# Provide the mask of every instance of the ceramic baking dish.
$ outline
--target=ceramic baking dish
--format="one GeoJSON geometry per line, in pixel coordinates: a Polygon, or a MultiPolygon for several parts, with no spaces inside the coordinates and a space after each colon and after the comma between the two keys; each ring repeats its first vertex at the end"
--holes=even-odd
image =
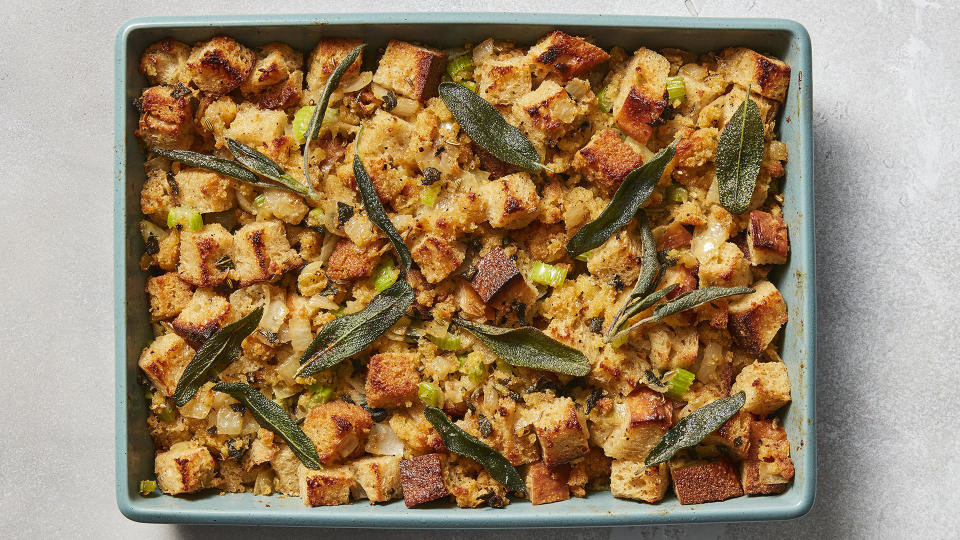
{"type": "Polygon", "coordinates": [[[406,528],[460,528],[601,526],[782,519],[806,514],[814,500],[816,480],[815,378],[816,319],[811,88],[811,51],[808,33],[800,24],[786,20],[531,14],[380,13],[372,14],[227,16],[134,19],[121,27],[116,41],[115,118],[115,200],[116,490],[119,508],[128,518],[146,522],[406,528]],[[136,226],[140,218],[139,193],[144,178],[142,152],[134,135],[138,118],[131,103],[147,83],[137,70],[138,59],[145,46],[168,35],[189,44],[223,32],[252,47],[277,39],[307,53],[321,36],[360,37],[374,50],[381,49],[391,37],[447,48],[492,37],[529,45],[552,29],[594,37],[603,48],[619,45],[630,51],[641,47],[678,47],[699,52],[740,45],[771,53],[793,66],[790,90],[778,125],[791,156],[786,167],[784,216],[789,226],[792,247],[789,262],[772,277],[790,307],[782,351],[792,383],[793,400],[784,417],[797,474],[792,487],[780,496],[742,497],[722,502],[681,506],[672,494],[656,506],[616,499],[608,491],[534,508],[525,500],[517,500],[504,509],[458,509],[452,503],[408,510],[400,500],[378,506],[360,502],[346,506],[307,509],[297,497],[207,493],[186,497],[140,496],[139,480],[153,478],[154,448],[146,429],[144,392],[137,382],[137,357],[151,338],[144,274],[137,266],[144,247],[136,226]]]}

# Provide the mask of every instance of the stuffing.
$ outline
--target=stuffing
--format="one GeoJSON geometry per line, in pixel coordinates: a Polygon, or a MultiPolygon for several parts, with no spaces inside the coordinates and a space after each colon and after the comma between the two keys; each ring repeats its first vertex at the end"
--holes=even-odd
{"type": "Polygon", "coordinates": [[[548,80],[542,83],[537,89],[526,94],[516,101],[513,107],[513,114],[520,122],[525,132],[537,142],[542,142],[556,140],[567,132],[575,121],[580,115],[580,110],[576,104],[562,87],[556,83],[548,80]]]}
{"type": "Polygon", "coordinates": [[[362,489],[366,497],[372,503],[388,501],[402,496],[401,490],[399,464],[400,458],[396,456],[370,456],[352,461],[349,465],[353,473],[353,478],[362,489]]]}
{"type": "Polygon", "coordinates": [[[758,354],[767,348],[788,318],[785,302],[780,293],[773,284],[768,281],[759,281],[750,286],[756,291],[747,295],[736,297],[729,302],[729,327],[730,333],[736,343],[748,351],[758,354]]]}
{"type": "Polygon", "coordinates": [[[301,464],[298,468],[299,490],[300,497],[304,504],[309,507],[342,505],[349,504],[351,488],[356,484],[351,468],[346,465],[327,467],[317,470],[310,469],[301,464]]]}
{"type": "Polygon", "coordinates": [[[233,260],[235,267],[231,273],[232,278],[239,282],[240,288],[256,283],[276,280],[286,272],[300,267],[303,263],[298,253],[290,247],[283,224],[278,221],[259,221],[243,226],[234,233],[234,255],[233,260]]]}
{"type": "Polygon", "coordinates": [[[409,406],[417,401],[417,389],[421,378],[416,368],[417,364],[414,356],[410,354],[390,353],[381,353],[370,357],[367,363],[367,374],[365,384],[365,388],[368,405],[372,407],[391,408],[409,406]]]}
{"type": "Polygon", "coordinates": [[[361,248],[347,238],[340,238],[328,260],[327,277],[336,280],[350,280],[370,276],[374,269],[377,261],[368,250],[361,248]]]}
{"type": "Polygon", "coordinates": [[[782,264],[786,262],[789,245],[786,224],[782,217],[772,215],[766,212],[755,210],[750,212],[748,230],[746,236],[750,261],[751,265],[782,264]]]}
{"type": "Polygon", "coordinates": [[[148,148],[175,149],[188,149],[194,140],[196,130],[193,121],[193,110],[189,98],[189,92],[182,88],[168,85],[159,85],[144,89],[136,103],[140,112],[138,127],[135,134],[142,140],[144,146],[148,148]]]}
{"type": "Polygon", "coordinates": [[[749,86],[759,91],[761,95],[782,103],[785,99],[791,71],[787,64],[775,58],[763,55],[749,49],[739,48],[724,49],[720,54],[717,70],[727,79],[745,88],[749,86]]]}
{"type": "Polygon", "coordinates": [[[568,481],[572,495],[579,497],[584,497],[587,490],[595,491],[609,489],[610,484],[611,466],[612,460],[604,454],[601,448],[591,447],[588,454],[570,464],[570,473],[568,481]]]}
{"type": "Polygon", "coordinates": [[[768,420],[754,420],[750,425],[750,450],[748,456],[741,464],[741,480],[745,494],[760,495],[781,493],[787,489],[795,471],[790,455],[790,445],[783,427],[775,418],[768,420]]]}
{"type": "Polygon", "coordinates": [[[670,468],[675,493],[681,504],[698,504],[725,500],[743,495],[743,491],[735,469],[725,458],[720,458],[715,461],[702,463],[688,464],[670,468]]]}
{"type": "Polygon", "coordinates": [[[667,104],[663,98],[666,88],[666,82],[670,69],[669,61],[659,54],[646,48],[641,48],[635,54],[626,67],[619,91],[613,103],[613,113],[616,124],[627,134],[643,144],[647,143],[653,132],[652,124],[659,119],[667,104]]]}
{"type": "Polygon", "coordinates": [[[199,288],[193,294],[190,300],[179,314],[171,323],[171,328],[193,346],[198,347],[202,344],[217,331],[229,322],[232,310],[231,305],[227,299],[217,294],[208,288],[199,288]]]}
{"type": "Polygon", "coordinates": [[[596,415],[596,427],[590,430],[596,433],[595,439],[603,449],[607,456],[617,459],[643,460],[673,424],[673,404],[662,395],[642,386],[616,404],[607,415],[596,415]]]}
{"type": "Polygon", "coordinates": [[[443,472],[445,485],[460,508],[474,508],[485,505],[501,509],[509,503],[507,488],[491,478],[488,472],[472,459],[458,456],[452,456],[443,462],[443,472]]]}
{"type": "Polygon", "coordinates": [[[529,174],[524,172],[511,174],[491,181],[483,185],[480,190],[480,195],[485,201],[487,219],[492,227],[508,229],[518,229],[527,225],[536,218],[539,199],[536,188],[529,174]]]}
{"type": "Polygon", "coordinates": [[[373,82],[394,91],[398,95],[422,102],[436,95],[437,88],[445,66],[446,54],[439,50],[415,45],[400,40],[391,40],[379,62],[379,66],[373,77],[373,82]]]}
{"type": "Polygon", "coordinates": [[[347,458],[358,456],[362,453],[373,422],[369,413],[359,406],[338,400],[318,405],[310,411],[302,425],[303,432],[314,442],[321,460],[326,465],[338,463],[347,458]]]}
{"type": "Polygon", "coordinates": [[[417,264],[426,280],[430,283],[438,283],[447,277],[463,263],[467,247],[462,243],[433,234],[428,234],[421,238],[413,247],[411,251],[413,259],[417,264]]]}
{"type": "Polygon", "coordinates": [[[142,55],[139,64],[139,70],[148,80],[151,84],[174,85],[179,84],[187,85],[191,80],[186,68],[186,62],[190,52],[190,46],[170,38],[166,38],[149,46],[142,55]]]}
{"type": "Polygon", "coordinates": [[[179,261],[177,269],[179,275],[182,280],[197,287],[215,287],[224,283],[228,277],[228,268],[223,264],[222,259],[231,257],[233,250],[233,237],[222,225],[215,223],[204,226],[199,232],[184,230],[180,232],[179,261]]]}
{"type": "Polygon", "coordinates": [[[511,398],[501,397],[496,403],[495,407],[478,408],[477,412],[470,411],[456,424],[463,429],[498,451],[512,464],[516,466],[535,462],[541,460],[537,436],[532,426],[517,426],[518,422],[527,420],[526,412],[511,398]],[[485,424],[489,422],[489,431],[481,428],[481,423],[485,424]],[[485,420],[479,419],[481,414],[485,420]]]}
{"type": "Polygon", "coordinates": [[[223,36],[217,36],[206,42],[197,43],[191,51],[186,64],[193,84],[201,91],[213,95],[218,96],[229,93],[240,86],[248,77],[252,71],[256,55],[250,50],[231,38],[223,36]]]}
{"type": "Polygon", "coordinates": [[[171,333],[157,337],[140,355],[138,365],[156,389],[166,396],[172,396],[183,371],[194,356],[194,350],[178,335],[171,333]]]}
{"type": "Polygon", "coordinates": [[[401,485],[405,504],[408,508],[445,497],[449,494],[444,482],[443,473],[443,458],[441,454],[434,453],[414,457],[400,461],[399,466],[401,478],[401,485]]]}
{"type": "Polygon", "coordinates": [[[586,178],[598,186],[606,195],[611,196],[617,189],[623,180],[629,173],[643,164],[643,157],[630,146],[622,141],[617,131],[613,129],[603,129],[593,135],[588,144],[576,153],[572,166],[586,178]]]}
{"type": "Polygon", "coordinates": [[[670,482],[666,463],[649,467],[645,466],[642,460],[615,459],[611,464],[610,487],[612,496],[619,498],[635,500],[650,503],[655,503],[662,500],[668,489],[670,482]]]}
{"type": "Polygon", "coordinates": [[[743,391],[746,395],[746,401],[743,410],[761,416],[771,414],[790,402],[790,385],[785,364],[781,362],[768,362],[764,363],[754,362],[741,370],[731,388],[732,393],[743,391]]]}
{"type": "Polygon", "coordinates": [[[511,105],[524,95],[530,92],[532,83],[528,57],[518,56],[502,60],[490,60],[485,62],[477,68],[475,73],[479,95],[489,102],[499,105],[511,105]]]}
{"type": "Polygon", "coordinates": [[[217,470],[217,463],[206,448],[193,441],[184,441],[172,445],[168,451],[158,453],[155,459],[155,472],[157,476],[157,485],[162,492],[172,495],[195,492],[212,486],[217,470]]]}
{"type": "Polygon", "coordinates": [[[189,304],[193,295],[193,288],[187,283],[181,280],[175,272],[170,272],[157,276],[147,279],[146,291],[149,296],[151,321],[165,320],[176,316],[189,304]]]}
{"type": "Polygon", "coordinates": [[[609,55],[602,49],[581,38],[571,36],[557,29],[546,36],[530,49],[529,56],[536,64],[549,73],[556,74],[562,83],[574,77],[582,77],[588,73],[595,67],[609,60],[609,55]]]}
{"type": "Polygon", "coordinates": [[[601,246],[591,251],[587,257],[587,270],[601,281],[611,283],[619,290],[631,285],[638,277],[640,270],[640,264],[643,253],[641,242],[637,234],[629,230],[623,230],[614,234],[601,246]]]}
{"type": "Polygon", "coordinates": [[[179,205],[191,208],[202,214],[227,211],[235,206],[235,200],[233,179],[205,169],[195,168],[182,168],[174,176],[179,205]]]}
{"type": "Polygon", "coordinates": [[[543,462],[537,462],[526,466],[524,481],[528,497],[533,505],[545,504],[570,499],[570,490],[567,484],[570,472],[568,465],[550,468],[543,462]]]}
{"type": "Polygon", "coordinates": [[[564,464],[584,456],[589,452],[587,424],[582,412],[578,411],[570,398],[556,398],[552,400],[542,402],[538,408],[540,415],[534,424],[539,442],[542,450],[543,462],[547,467],[553,467],[564,464]]]}

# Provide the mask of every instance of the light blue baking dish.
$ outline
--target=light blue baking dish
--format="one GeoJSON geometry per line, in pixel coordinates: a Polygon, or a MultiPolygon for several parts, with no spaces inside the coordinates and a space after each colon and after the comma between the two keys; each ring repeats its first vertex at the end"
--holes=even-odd
{"type": "Polygon", "coordinates": [[[816,480],[815,381],[816,337],[811,54],[808,32],[799,24],[788,20],[487,13],[477,14],[432,13],[418,14],[370,14],[226,16],[134,19],[121,27],[116,41],[115,178],[116,474],[116,488],[119,510],[130,519],[146,522],[404,528],[469,528],[599,526],[786,519],[804,515],[814,503],[816,480]],[[140,496],[139,480],[153,478],[153,446],[145,427],[146,408],[141,387],[137,383],[137,357],[151,338],[144,276],[137,266],[144,247],[137,230],[143,155],[134,136],[137,118],[131,103],[146,82],[137,70],[138,56],[147,45],[169,35],[188,44],[224,32],[253,47],[276,39],[308,52],[321,36],[360,37],[376,51],[391,38],[419,41],[442,47],[478,42],[490,36],[529,44],[556,27],[573,34],[593,36],[604,47],[678,47],[701,52],[740,44],[781,57],[793,67],[790,89],[780,124],[781,137],[790,150],[785,187],[785,218],[790,227],[791,253],[789,264],[773,277],[789,307],[790,319],[785,329],[783,354],[793,386],[793,400],[784,418],[796,471],[793,487],[779,496],[743,497],[723,502],[683,506],[671,495],[657,506],[616,499],[607,491],[533,509],[528,501],[516,501],[504,509],[459,509],[452,505],[408,510],[401,501],[373,506],[362,502],[347,506],[308,509],[295,497],[203,494],[189,497],[140,496]]]}

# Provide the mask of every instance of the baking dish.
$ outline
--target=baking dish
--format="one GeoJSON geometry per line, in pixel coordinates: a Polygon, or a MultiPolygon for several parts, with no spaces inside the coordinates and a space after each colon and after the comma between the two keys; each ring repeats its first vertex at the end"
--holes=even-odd
{"type": "Polygon", "coordinates": [[[116,488],[119,508],[128,518],[144,522],[406,528],[462,528],[600,526],[779,519],[801,516],[813,505],[816,481],[815,383],[816,337],[811,56],[809,37],[802,25],[787,20],[487,13],[370,14],[227,16],[134,19],[121,27],[116,42],[115,189],[116,488]],[[784,417],[796,473],[793,486],[783,494],[764,497],[746,497],[699,505],[681,506],[672,495],[656,506],[613,498],[609,492],[594,492],[585,497],[533,508],[527,500],[518,500],[504,509],[459,509],[451,504],[409,509],[400,500],[383,505],[356,504],[336,507],[305,508],[298,498],[244,494],[221,496],[215,492],[184,497],[140,496],[138,481],[153,477],[153,445],[146,428],[143,391],[137,380],[137,357],[151,338],[144,273],[137,266],[144,247],[136,226],[140,218],[139,193],[144,177],[142,152],[134,135],[138,116],[130,103],[147,83],[136,69],[140,53],[147,45],[169,35],[188,44],[224,32],[251,47],[277,40],[308,52],[321,36],[360,37],[376,51],[392,37],[446,48],[493,37],[529,44],[553,29],[595,37],[600,47],[679,47],[699,52],[740,45],[773,54],[793,66],[790,90],[779,122],[780,136],[791,152],[786,168],[784,215],[791,234],[791,260],[772,277],[788,304],[790,319],[785,328],[782,352],[793,386],[793,400],[784,417]]]}

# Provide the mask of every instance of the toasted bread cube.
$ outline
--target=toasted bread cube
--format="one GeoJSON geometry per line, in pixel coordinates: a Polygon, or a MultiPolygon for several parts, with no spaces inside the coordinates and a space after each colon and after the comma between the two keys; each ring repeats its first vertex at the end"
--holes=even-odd
{"type": "Polygon", "coordinates": [[[139,68],[140,73],[147,77],[150,84],[161,84],[174,85],[178,83],[185,84],[189,83],[190,78],[186,68],[186,62],[190,52],[190,46],[170,38],[166,38],[158,42],[152,44],[145,50],[140,59],[139,68]]]}
{"type": "Polygon", "coordinates": [[[770,281],[759,281],[751,286],[756,290],[751,294],[737,297],[729,302],[729,328],[731,335],[736,343],[745,349],[756,354],[761,353],[772,341],[780,329],[788,320],[788,316],[786,306],[781,294],[770,281]]]}
{"type": "Polygon", "coordinates": [[[678,222],[674,222],[669,225],[653,232],[657,239],[657,250],[679,249],[690,245],[692,239],[692,235],[684,225],[678,222]]]}
{"type": "Polygon", "coordinates": [[[536,462],[541,460],[538,441],[534,428],[529,426],[518,428],[517,424],[524,412],[518,409],[516,402],[508,397],[501,397],[494,412],[489,412],[483,416],[489,422],[491,429],[489,433],[485,433],[480,430],[480,419],[478,414],[472,411],[467,413],[462,420],[457,421],[457,425],[489,446],[496,450],[515,466],[536,462]]]}
{"type": "Polygon", "coordinates": [[[588,144],[577,152],[573,161],[573,167],[579,171],[586,179],[594,183],[608,196],[615,192],[623,180],[629,173],[643,164],[643,157],[634,151],[632,147],[621,140],[617,131],[613,129],[602,129],[593,135],[588,144]]]}
{"type": "Polygon", "coordinates": [[[740,47],[724,49],[720,54],[718,70],[725,78],[745,88],[750,87],[765,97],[784,103],[787,89],[789,85],[791,70],[790,66],[778,59],[760,54],[752,50],[740,47]]]}
{"type": "Polygon", "coordinates": [[[289,120],[284,111],[262,109],[250,102],[242,102],[237,109],[236,116],[224,132],[224,136],[234,139],[244,144],[255,148],[261,146],[271,146],[276,139],[284,136],[289,120]]]}
{"type": "Polygon", "coordinates": [[[409,406],[417,401],[417,392],[420,376],[416,368],[416,361],[413,355],[397,353],[382,353],[371,356],[367,364],[367,372],[365,384],[366,398],[369,406],[379,408],[395,408],[409,406]]]}
{"type": "Polygon", "coordinates": [[[218,261],[231,255],[233,250],[233,238],[225,228],[218,223],[206,225],[199,231],[195,232],[184,229],[180,233],[179,263],[177,271],[181,279],[186,282],[198,287],[215,287],[224,283],[228,277],[228,269],[221,263],[218,268],[218,261]]]}
{"type": "Polygon", "coordinates": [[[782,264],[786,262],[789,246],[787,227],[784,220],[780,217],[761,211],[755,210],[750,212],[750,217],[747,234],[747,242],[751,264],[755,266],[767,264],[782,264]]]}
{"type": "MultiPolygon", "coordinates": [[[[322,89],[327,80],[339,64],[353,49],[362,44],[362,40],[356,39],[332,38],[322,38],[308,56],[307,87],[312,90],[322,89]]],[[[363,56],[361,52],[355,62],[349,66],[344,74],[344,79],[349,80],[361,72],[363,56]]]]}
{"type": "Polygon", "coordinates": [[[278,491],[289,496],[298,496],[300,493],[299,476],[298,472],[302,463],[284,442],[275,453],[270,462],[273,471],[275,475],[274,482],[274,488],[278,491]]]}
{"type": "Polygon", "coordinates": [[[177,271],[179,260],[180,238],[180,231],[176,229],[172,229],[166,234],[158,238],[158,251],[151,256],[158,267],[165,271],[177,271]]]}
{"type": "Polygon", "coordinates": [[[425,279],[430,283],[438,283],[447,277],[463,263],[466,252],[466,247],[463,243],[433,234],[427,234],[416,243],[411,251],[413,259],[418,265],[425,279]]]}
{"type": "Polygon", "coordinates": [[[746,400],[743,410],[761,416],[765,416],[774,412],[790,402],[790,385],[786,367],[782,362],[769,362],[763,363],[756,362],[741,369],[731,389],[731,395],[744,390],[746,396],[746,400]]]}
{"type": "Polygon", "coordinates": [[[535,90],[524,95],[514,104],[513,109],[514,114],[524,126],[526,132],[536,141],[543,142],[550,140],[556,140],[567,132],[579,115],[579,110],[576,103],[572,100],[563,87],[549,80],[544,82],[535,90]]]}
{"type": "Polygon", "coordinates": [[[356,484],[352,470],[348,465],[333,466],[317,470],[310,469],[301,464],[298,468],[299,494],[302,501],[307,507],[330,506],[349,504],[351,488],[356,484]]]}
{"type": "Polygon", "coordinates": [[[576,409],[572,400],[565,397],[542,402],[538,407],[540,415],[534,424],[543,454],[543,462],[549,467],[553,467],[570,462],[583,456],[589,452],[588,433],[585,420],[582,413],[576,409]]]}
{"type": "Polygon", "coordinates": [[[526,466],[524,479],[527,495],[533,505],[538,505],[567,500],[570,498],[570,490],[567,484],[571,468],[567,465],[550,468],[543,462],[537,462],[526,466]]]}
{"type": "Polygon", "coordinates": [[[339,280],[350,280],[368,276],[372,274],[376,261],[367,250],[359,247],[347,238],[340,238],[337,243],[327,262],[327,276],[332,279],[339,280]]]}
{"type": "Polygon", "coordinates": [[[187,66],[192,81],[197,88],[206,93],[217,96],[228,93],[239,87],[248,77],[252,71],[256,55],[249,49],[240,44],[232,38],[224,36],[217,36],[206,42],[197,43],[192,50],[187,60],[187,66]]]}
{"type": "Polygon", "coordinates": [[[151,321],[158,321],[177,316],[189,303],[193,295],[192,287],[187,283],[181,280],[175,272],[169,272],[159,276],[152,277],[147,280],[146,291],[149,295],[150,305],[151,321]]]}
{"type": "Polygon", "coordinates": [[[282,109],[290,107],[300,102],[303,85],[303,73],[300,69],[303,63],[302,54],[283,43],[273,42],[258,49],[257,58],[250,75],[239,88],[246,98],[264,109],[282,109]]]}
{"type": "Polygon", "coordinates": [[[187,365],[194,356],[194,350],[178,335],[171,333],[158,337],[147,347],[142,351],[138,364],[155,387],[166,396],[171,396],[175,390],[180,377],[187,365]]]}
{"type": "Polygon", "coordinates": [[[233,182],[230,178],[205,169],[195,168],[182,168],[174,177],[179,195],[179,205],[192,208],[201,213],[209,213],[226,211],[234,207],[235,201],[233,182]]]}
{"type": "Polygon", "coordinates": [[[239,287],[245,287],[255,283],[277,280],[286,272],[300,267],[304,263],[295,249],[291,248],[283,225],[279,220],[254,222],[242,227],[234,233],[234,269],[231,276],[239,282],[239,287]]]}
{"type": "Polygon", "coordinates": [[[232,309],[230,302],[222,296],[216,294],[211,288],[199,288],[193,294],[189,302],[171,324],[172,329],[194,347],[199,347],[217,331],[229,322],[232,309]]]}
{"type": "Polygon", "coordinates": [[[490,250],[477,264],[477,272],[471,283],[472,287],[484,303],[489,303],[491,299],[512,281],[520,276],[519,270],[511,259],[497,246],[490,250]]]}
{"type": "Polygon", "coordinates": [[[475,508],[486,505],[496,508],[502,508],[509,504],[507,488],[491,478],[488,472],[478,463],[472,459],[453,455],[449,455],[443,461],[444,482],[450,493],[455,499],[459,508],[475,508]]]}
{"type": "Polygon", "coordinates": [[[519,229],[531,223],[537,217],[539,197],[536,191],[536,187],[528,173],[523,172],[507,175],[488,182],[480,188],[480,194],[486,201],[486,216],[491,226],[496,228],[511,229],[519,229]]]}
{"type": "Polygon", "coordinates": [[[414,457],[410,459],[401,460],[399,464],[402,490],[405,504],[408,508],[424,503],[446,497],[449,493],[444,483],[443,472],[443,459],[441,454],[433,453],[414,457]]]}
{"type": "Polygon", "coordinates": [[[303,431],[315,444],[321,461],[325,464],[334,464],[363,453],[366,441],[373,423],[369,413],[357,405],[338,400],[319,405],[311,410],[302,426],[303,431]]]}
{"type": "Polygon", "coordinates": [[[555,30],[543,38],[529,50],[529,56],[540,66],[553,73],[558,75],[561,81],[565,82],[574,77],[582,78],[598,65],[608,60],[609,56],[605,51],[581,38],[571,36],[559,30],[555,30]]]}
{"type": "Polygon", "coordinates": [[[147,178],[141,190],[140,205],[142,213],[149,216],[153,215],[154,221],[165,220],[170,209],[178,204],[173,190],[176,185],[173,174],[160,169],[155,169],[147,172],[147,178]]]}
{"type": "Polygon", "coordinates": [[[673,404],[662,395],[645,387],[641,387],[625,397],[622,403],[617,403],[614,407],[615,428],[602,444],[605,454],[616,459],[644,460],[651,450],[660,440],[672,425],[673,404]]]}
{"type": "Polygon", "coordinates": [[[591,447],[589,453],[582,458],[571,463],[570,476],[568,482],[573,496],[584,497],[587,490],[604,490],[609,488],[612,459],[606,456],[601,448],[591,447]]]}
{"type": "Polygon", "coordinates": [[[371,456],[359,459],[350,463],[354,478],[363,490],[371,504],[387,501],[402,496],[401,489],[399,466],[400,456],[371,456]]]}
{"type": "Polygon", "coordinates": [[[626,68],[625,75],[613,104],[614,121],[624,132],[643,144],[648,141],[653,131],[652,125],[660,116],[668,104],[663,98],[666,87],[666,80],[669,74],[670,65],[667,59],[655,52],[642,47],[634,55],[626,68]]]}
{"type": "Polygon", "coordinates": [[[674,490],[681,504],[698,504],[725,500],[743,495],[743,490],[740,484],[736,471],[727,459],[721,458],[715,461],[676,467],[671,466],[670,470],[674,485],[674,490]]]}
{"type": "Polygon", "coordinates": [[[712,252],[707,259],[701,260],[698,272],[700,287],[714,286],[731,287],[749,285],[753,278],[750,268],[750,263],[737,245],[731,242],[725,242],[712,252]]]}
{"type": "Polygon", "coordinates": [[[730,456],[739,461],[745,459],[752,450],[751,445],[751,427],[754,421],[750,413],[742,409],[724,423],[721,427],[711,433],[703,440],[703,444],[713,444],[725,448],[730,456]]]}
{"type": "Polygon", "coordinates": [[[611,493],[614,497],[654,503],[662,500],[670,484],[668,470],[666,463],[648,467],[640,460],[617,459],[612,462],[610,472],[610,485],[611,493]]]}
{"type": "Polygon", "coordinates": [[[639,275],[641,258],[643,254],[641,242],[637,235],[627,230],[621,230],[607,240],[603,245],[591,251],[587,257],[587,267],[591,275],[595,276],[602,281],[616,284],[617,280],[622,285],[628,285],[634,282],[639,275]]]}
{"type": "Polygon", "coordinates": [[[741,480],[745,493],[752,495],[761,495],[781,493],[787,489],[795,471],[790,455],[790,445],[783,427],[776,419],[753,421],[750,428],[750,451],[748,457],[741,465],[741,480]]]}
{"type": "Polygon", "coordinates": [[[168,451],[157,454],[155,461],[155,470],[158,486],[162,492],[172,495],[195,492],[211,486],[217,471],[217,465],[207,448],[191,440],[179,442],[172,445],[168,451]]]}
{"type": "Polygon", "coordinates": [[[697,171],[711,162],[715,161],[720,132],[715,127],[697,129],[679,141],[676,146],[675,163],[675,170],[684,171],[697,171]]]}
{"type": "Polygon", "coordinates": [[[243,455],[243,465],[246,470],[250,470],[259,465],[270,462],[274,457],[279,449],[274,443],[275,439],[279,440],[279,437],[271,431],[260,427],[257,432],[257,437],[251,442],[249,450],[243,455]]]}
{"type": "Polygon", "coordinates": [[[487,60],[476,69],[475,74],[477,82],[478,94],[486,100],[494,104],[503,105],[511,105],[523,96],[531,91],[532,81],[528,58],[523,55],[503,60],[487,60]]]}
{"type": "Polygon", "coordinates": [[[439,50],[415,45],[397,40],[391,40],[379,62],[378,69],[374,75],[373,82],[394,91],[398,95],[404,96],[422,102],[436,95],[437,89],[446,61],[446,54],[439,50]]]}
{"type": "Polygon", "coordinates": [[[189,100],[189,94],[181,92],[176,86],[160,85],[144,89],[137,102],[140,114],[136,135],[142,139],[145,148],[178,149],[188,149],[194,141],[195,131],[193,120],[193,108],[189,100]]]}

